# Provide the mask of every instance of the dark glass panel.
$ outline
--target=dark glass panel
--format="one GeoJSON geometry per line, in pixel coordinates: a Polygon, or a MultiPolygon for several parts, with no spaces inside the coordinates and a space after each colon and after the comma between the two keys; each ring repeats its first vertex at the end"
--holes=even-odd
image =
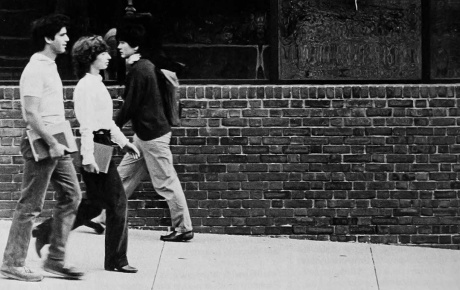
{"type": "Polygon", "coordinates": [[[33,51],[31,48],[29,33],[30,29],[30,24],[33,20],[53,11],[54,7],[53,1],[43,0],[44,1],[22,0],[0,0],[0,80],[18,80],[33,51]]]}
{"type": "Polygon", "coordinates": [[[135,0],[134,2],[137,12],[150,12],[159,23],[161,27],[164,49],[169,56],[187,66],[180,75],[180,79],[267,79],[269,74],[268,70],[269,52],[268,28],[269,0],[230,0],[226,1],[204,0],[175,0],[163,1],[135,0]]]}
{"type": "Polygon", "coordinates": [[[279,60],[280,80],[391,80],[395,79],[408,80],[417,80],[421,78],[421,0],[279,0],[279,60]]]}
{"type": "Polygon", "coordinates": [[[431,0],[431,17],[430,21],[431,27],[431,79],[453,79],[460,78],[460,0],[431,0]]]}
{"type": "MultiPolygon", "coordinates": [[[[83,35],[96,34],[104,36],[110,28],[114,27],[117,21],[124,12],[124,8],[126,4],[124,0],[14,0],[0,0],[0,80],[19,80],[21,74],[30,57],[34,53],[30,41],[30,26],[32,21],[45,15],[52,13],[61,13],[71,17],[71,23],[68,29],[70,40],[67,53],[59,56],[56,60],[59,72],[63,80],[77,80],[72,69],[70,53],[71,47],[76,40],[83,35]]],[[[112,61],[105,79],[115,80],[117,77],[116,59],[112,61]]],[[[112,55],[116,57],[116,53],[112,55]]]]}

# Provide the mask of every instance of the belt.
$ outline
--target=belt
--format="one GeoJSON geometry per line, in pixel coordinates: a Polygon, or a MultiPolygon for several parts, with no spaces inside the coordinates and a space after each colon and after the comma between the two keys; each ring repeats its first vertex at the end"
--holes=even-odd
{"type": "Polygon", "coordinates": [[[94,135],[93,141],[97,143],[108,145],[112,145],[111,139],[110,130],[104,129],[99,129],[101,130],[93,131],[93,137],[94,135]]]}
{"type": "Polygon", "coordinates": [[[110,130],[106,129],[100,129],[96,131],[93,131],[93,134],[96,135],[109,135],[110,137],[110,130]]]}

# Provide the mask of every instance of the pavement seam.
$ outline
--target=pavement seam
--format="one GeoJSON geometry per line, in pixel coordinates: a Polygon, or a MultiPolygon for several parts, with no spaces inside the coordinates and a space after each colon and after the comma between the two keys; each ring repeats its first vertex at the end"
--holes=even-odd
{"type": "Polygon", "coordinates": [[[154,289],[154,287],[156,279],[159,269],[162,257],[162,254],[165,246],[165,242],[163,242],[163,246],[162,246],[158,261],[157,266],[154,277],[151,289],[152,290],[154,289]]]}
{"type": "Polygon", "coordinates": [[[379,282],[377,274],[377,271],[374,258],[372,248],[371,246],[369,247],[372,260],[373,264],[374,271],[377,285],[378,289],[379,290],[380,290],[379,282]]]}

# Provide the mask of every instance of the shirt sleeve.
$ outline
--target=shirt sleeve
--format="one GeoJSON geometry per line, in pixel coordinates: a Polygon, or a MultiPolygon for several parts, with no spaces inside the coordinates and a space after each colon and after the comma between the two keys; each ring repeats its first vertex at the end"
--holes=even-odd
{"type": "Polygon", "coordinates": [[[80,123],[81,145],[82,165],[86,165],[90,164],[95,163],[94,155],[93,126],[94,122],[93,117],[96,113],[94,109],[95,107],[91,101],[93,97],[89,88],[82,86],[77,86],[74,93],[74,108],[77,119],[80,123]]]}
{"type": "Polygon", "coordinates": [[[24,96],[32,96],[41,98],[43,93],[43,88],[44,84],[43,77],[41,72],[35,69],[29,69],[24,71],[23,75],[21,77],[20,87],[21,93],[24,96]]]}
{"type": "Polygon", "coordinates": [[[113,120],[110,127],[111,140],[115,143],[120,147],[123,148],[129,141],[125,135],[124,135],[120,129],[115,123],[113,120]]]}

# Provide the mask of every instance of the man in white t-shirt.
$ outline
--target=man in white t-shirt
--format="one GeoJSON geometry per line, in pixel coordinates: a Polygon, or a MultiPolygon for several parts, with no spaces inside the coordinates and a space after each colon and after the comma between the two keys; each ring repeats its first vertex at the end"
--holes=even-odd
{"type": "Polygon", "coordinates": [[[67,147],[59,143],[48,131],[46,126],[59,123],[65,121],[62,82],[58,73],[55,58],[60,54],[64,53],[69,40],[67,33],[68,17],[61,15],[49,15],[35,21],[32,25],[32,38],[37,49],[22,73],[20,81],[20,93],[23,117],[27,124],[27,129],[33,129],[49,146],[50,158],[36,162],[33,157],[28,139],[24,137],[21,144],[21,150],[24,160],[24,170],[21,195],[15,210],[4,255],[0,273],[6,277],[23,281],[35,282],[43,280],[42,274],[33,272],[25,266],[25,262],[31,238],[33,223],[42,210],[48,185],[51,182],[56,192],[55,197],[57,201],[53,214],[54,219],[49,251],[49,255],[44,263],[44,270],[70,279],[78,279],[84,274],[73,267],[65,267],[65,247],[76,215],[76,211],[81,200],[81,193],[75,169],[71,158],[65,154],[67,147]]]}

